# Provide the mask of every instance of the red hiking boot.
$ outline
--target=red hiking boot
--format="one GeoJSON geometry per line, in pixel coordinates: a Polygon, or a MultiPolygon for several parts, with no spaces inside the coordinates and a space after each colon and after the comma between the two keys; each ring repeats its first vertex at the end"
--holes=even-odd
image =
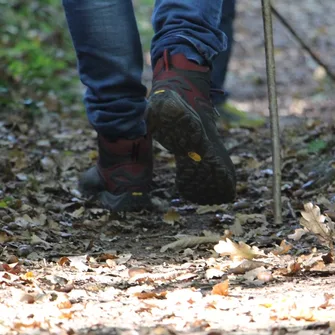
{"type": "Polygon", "coordinates": [[[120,139],[114,142],[109,142],[100,135],[98,139],[99,153],[99,157],[97,165],[84,172],[80,178],[79,183],[81,191],[86,195],[97,195],[99,199],[104,207],[113,211],[136,211],[150,207],[151,203],[148,194],[152,179],[152,170],[153,166],[152,157],[152,140],[150,136],[142,137],[134,140],[120,139]]]}
{"type": "Polygon", "coordinates": [[[235,196],[236,179],[234,166],[216,128],[217,112],[211,102],[210,95],[210,69],[205,66],[201,66],[189,60],[182,54],[170,55],[165,51],[163,56],[157,63],[154,69],[152,90],[148,101],[147,114],[149,128],[156,140],[176,156],[176,185],[181,195],[186,199],[199,204],[217,204],[232,201],[235,196]]]}

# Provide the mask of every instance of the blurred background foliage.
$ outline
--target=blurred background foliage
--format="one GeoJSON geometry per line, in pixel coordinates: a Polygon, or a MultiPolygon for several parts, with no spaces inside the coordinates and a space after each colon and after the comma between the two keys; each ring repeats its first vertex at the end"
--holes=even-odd
{"type": "Polygon", "coordinates": [[[73,84],[75,78],[71,72],[75,66],[75,58],[69,36],[65,28],[65,21],[60,0],[45,0],[41,1],[31,0],[15,0],[11,1],[3,0],[0,4],[1,15],[0,24],[2,30],[0,39],[0,90],[7,96],[3,97],[2,102],[18,102],[21,98],[27,100],[40,99],[46,95],[52,95],[56,94],[62,99],[69,100],[73,99],[68,90],[73,84]]]}
{"type": "MultiPolygon", "coordinates": [[[[76,69],[76,62],[75,55],[67,28],[63,8],[60,0],[0,0],[0,28],[0,104],[2,113],[8,111],[8,106],[17,108],[21,106],[38,107],[43,106],[52,111],[66,111],[71,103],[71,110],[83,110],[82,101],[82,89],[80,85],[76,69]]],[[[134,3],[144,50],[149,50],[152,31],[150,19],[154,0],[134,0],[134,3]]]]}
{"type": "MultiPolygon", "coordinates": [[[[0,114],[12,111],[19,113],[25,111],[29,113],[46,112],[82,113],[84,109],[82,98],[83,88],[78,78],[75,55],[67,27],[61,0],[0,0],[0,114]]],[[[236,29],[234,50],[227,82],[228,89],[238,87],[232,93],[231,98],[238,108],[249,111],[259,111],[266,114],[266,80],[263,50],[263,31],[260,7],[260,1],[238,1],[239,13],[235,25],[236,29]]],[[[277,84],[280,98],[279,105],[281,114],[302,111],[309,102],[305,99],[323,100],[333,97],[333,83],[330,83],[323,69],[312,61],[310,56],[306,54],[282,25],[274,19],[274,28],[276,48],[277,84]]],[[[297,2],[282,0],[276,4],[279,10],[326,62],[333,66],[333,57],[335,25],[330,15],[331,3],[326,1],[306,0],[302,8],[297,2]]],[[[154,0],[133,0],[137,21],[141,36],[145,62],[144,81],[149,86],[151,77],[149,49],[152,35],[151,17],[154,0]]]]}

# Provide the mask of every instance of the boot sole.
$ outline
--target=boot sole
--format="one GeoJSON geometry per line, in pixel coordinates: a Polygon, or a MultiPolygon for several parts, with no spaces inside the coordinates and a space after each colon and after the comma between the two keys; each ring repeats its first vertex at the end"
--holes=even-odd
{"type": "Polygon", "coordinates": [[[103,180],[100,175],[95,165],[87,171],[82,174],[79,180],[79,188],[83,195],[88,197],[92,196],[97,199],[101,203],[103,207],[111,211],[116,212],[124,211],[131,212],[135,212],[140,211],[144,209],[151,209],[152,205],[149,196],[147,192],[127,192],[120,194],[114,194],[110,192],[105,189],[103,180]]]}
{"type": "Polygon", "coordinates": [[[235,178],[233,165],[229,166],[224,162],[231,161],[227,152],[225,157],[216,154],[213,146],[207,135],[199,115],[175,91],[161,90],[153,93],[149,99],[147,110],[147,118],[149,128],[156,140],[175,155],[177,168],[176,179],[176,184],[181,196],[195,203],[202,204],[219,204],[233,200],[235,196],[235,178]]]}

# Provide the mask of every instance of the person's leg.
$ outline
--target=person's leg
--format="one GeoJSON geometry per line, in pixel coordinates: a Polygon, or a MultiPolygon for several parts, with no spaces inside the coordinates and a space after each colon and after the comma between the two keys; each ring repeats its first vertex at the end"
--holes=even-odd
{"type": "Polygon", "coordinates": [[[85,103],[89,121],[98,133],[99,157],[97,166],[90,169],[81,177],[80,182],[84,193],[93,194],[98,194],[103,205],[113,210],[130,210],[146,201],[148,196],[141,197],[150,183],[152,163],[151,159],[151,140],[146,136],[146,127],[144,119],[144,113],[146,106],[146,89],[141,83],[142,65],[142,51],[137,27],[131,0],[62,0],[69,28],[77,56],[80,79],[87,88],[85,96],[85,103]]]}
{"type": "MultiPolygon", "coordinates": [[[[234,34],[233,24],[235,17],[236,0],[224,0],[223,2],[221,20],[219,25],[219,29],[224,32],[227,37],[227,49],[222,52],[214,59],[211,80],[212,84],[212,88],[217,89],[223,89],[225,81],[234,40],[233,39],[233,32],[234,34]]],[[[213,92],[212,96],[213,104],[217,105],[224,102],[226,98],[226,96],[222,94],[213,92]]]]}
{"type": "Polygon", "coordinates": [[[224,0],[223,3],[221,21],[219,27],[219,29],[225,33],[227,37],[227,49],[219,54],[215,59],[213,63],[213,68],[211,80],[212,84],[211,85],[213,89],[212,100],[220,115],[220,122],[225,126],[249,127],[248,128],[261,126],[265,123],[265,119],[263,117],[250,113],[245,112],[228,103],[229,93],[225,89],[225,82],[234,42],[234,27],[233,25],[236,13],[236,0],[224,0]],[[218,91],[223,89],[225,94],[218,91]]]}
{"type": "Polygon", "coordinates": [[[148,124],[155,138],[165,147],[176,155],[176,185],[181,195],[188,200],[202,204],[220,203],[233,200],[235,193],[235,174],[234,167],[218,133],[215,122],[217,116],[210,97],[211,66],[214,58],[226,48],[226,38],[223,32],[218,28],[221,16],[222,0],[157,0],[153,15],[153,25],[155,33],[152,43],[152,61],[154,68],[153,84],[147,110],[148,116],[148,124]]]}
{"type": "Polygon", "coordinates": [[[152,20],[154,30],[155,34],[152,41],[151,52],[152,63],[155,67],[157,60],[163,56],[163,52],[167,49],[171,55],[178,54],[184,54],[190,60],[202,65],[210,65],[215,57],[226,48],[226,36],[219,28],[223,0],[182,0],[178,1],[174,0],[156,0],[152,20]]]}
{"type": "Polygon", "coordinates": [[[89,121],[99,134],[112,139],[134,137],[146,134],[145,123],[142,118],[146,105],[146,89],[141,83],[143,60],[141,45],[135,19],[131,0],[62,0],[65,11],[69,28],[77,55],[79,72],[81,80],[86,87],[85,102],[89,121]]]}

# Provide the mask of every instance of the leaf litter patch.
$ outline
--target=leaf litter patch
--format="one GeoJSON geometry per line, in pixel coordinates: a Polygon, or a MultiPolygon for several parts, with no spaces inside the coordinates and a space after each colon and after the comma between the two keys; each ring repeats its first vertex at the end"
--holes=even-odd
{"type": "Polygon", "coordinates": [[[154,212],[130,213],[111,213],[101,208],[94,198],[86,200],[77,188],[78,174],[97,160],[95,136],[84,120],[59,116],[53,127],[33,126],[34,122],[12,114],[0,125],[1,157],[0,224],[0,310],[1,314],[0,333],[12,334],[42,331],[57,334],[82,334],[95,331],[99,334],[110,328],[147,330],[154,333],[185,331],[207,333],[218,329],[243,334],[266,332],[270,329],[286,329],[288,334],[302,329],[311,335],[329,332],[333,324],[335,283],[334,248],[335,187],[333,175],[334,161],[333,125],[301,121],[298,127],[284,129],[282,142],[283,166],[283,226],[273,225],[271,190],[272,174],[268,128],[252,129],[221,129],[236,166],[238,179],[236,203],[210,206],[198,206],[180,199],[174,187],[175,166],[173,156],[155,143],[156,166],[153,192],[154,212]],[[32,124],[29,128],[20,126],[20,122],[32,124]]]}
{"type": "MultiPolygon", "coordinates": [[[[157,163],[154,193],[156,211],[150,212],[117,214],[101,209],[94,199],[84,199],[77,188],[77,174],[96,161],[94,134],[84,126],[80,132],[72,126],[76,121],[65,118],[59,121],[59,126],[48,131],[52,150],[46,140],[36,148],[34,143],[21,133],[20,127],[10,127],[10,116],[6,122],[1,153],[3,169],[0,205],[1,219],[0,243],[1,257],[0,271],[2,320],[0,330],[5,333],[24,333],[38,329],[57,334],[70,333],[82,333],[97,326],[141,329],[144,325],[154,332],[162,332],[156,325],[163,324],[163,329],[175,332],[188,330],[202,332],[218,329],[243,333],[261,332],[278,326],[290,332],[299,327],[312,334],[330,330],[335,313],[334,220],[334,183],[324,178],[319,169],[321,165],[333,168],[332,163],[324,163],[331,155],[324,145],[312,150],[298,138],[307,136],[301,128],[284,132],[283,187],[282,185],[284,226],[275,226],[272,221],[271,178],[272,173],[270,155],[264,147],[268,145],[268,131],[265,127],[255,132],[244,129],[235,129],[226,134],[230,151],[240,159],[235,159],[238,177],[238,195],[236,203],[211,206],[197,206],[180,199],[174,188],[172,157],[160,146],[155,147],[157,163]],[[251,143],[243,148],[233,146],[248,134],[251,143]],[[309,164],[316,168],[309,173],[303,167],[309,164]],[[9,130],[12,137],[18,139],[15,144],[8,140],[9,130]],[[290,143],[300,142],[301,148],[290,143]]],[[[331,124],[316,128],[314,138],[333,131],[331,124]]],[[[32,130],[31,138],[39,136],[38,131],[32,130]]]]}

